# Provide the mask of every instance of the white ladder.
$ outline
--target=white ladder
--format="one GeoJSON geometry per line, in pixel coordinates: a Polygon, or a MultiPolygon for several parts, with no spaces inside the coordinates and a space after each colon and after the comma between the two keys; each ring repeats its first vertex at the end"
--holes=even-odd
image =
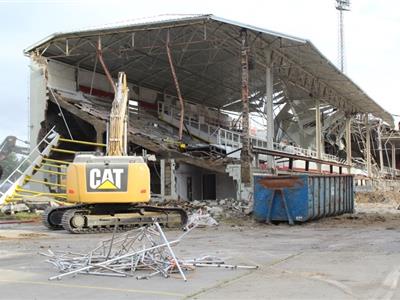
{"type": "Polygon", "coordinates": [[[23,186],[26,178],[32,176],[33,173],[36,167],[40,165],[44,157],[49,156],[51,149],[57,145],[59,140],[60,136],[54,129],[54,126],[45,136],[35,147],[29,154],[19,165],[0,185],[0,206],[6,202],[7,198],[12,196],[16,191],[18,187],[23,186]],[[5,190],[4,190],[7,184],[11,185],[5,190]],[[30,166],[26,167],[27,163],[30,166]]]}

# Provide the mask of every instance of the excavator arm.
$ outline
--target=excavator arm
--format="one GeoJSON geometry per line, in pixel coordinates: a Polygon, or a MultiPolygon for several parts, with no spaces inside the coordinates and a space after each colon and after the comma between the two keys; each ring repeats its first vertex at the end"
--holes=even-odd
{"type": "Polygon", "coordinates": [[[118,156],[127,155],[126,151],[127,147],[127,127],[128,117],[127,113],[128,109],[128,96],[129,90],[127,84],[126,76],[124,72],[120,72],[118,76],[118,81],[116,87],[115,97],[113,101],[110,116],[109,126],[108,147],[107,156],[118,156]]]}

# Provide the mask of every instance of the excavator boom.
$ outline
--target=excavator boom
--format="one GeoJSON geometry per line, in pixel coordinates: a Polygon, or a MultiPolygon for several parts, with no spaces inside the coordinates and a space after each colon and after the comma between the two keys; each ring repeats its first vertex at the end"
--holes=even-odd
{"type": "Polygon", "coordinates": [[[129,90],[127,86],[127,82],[125,73],[120,72],[118,76],[118,82],[116,88],[115,98],[112,104],[112,110],[111,108],[109,127],[108,145],[107,156],[116,156],[127,155],[126,151],[127,147],[127,122],[128,117],[127,113],[128,109],[128,96],[129,90]]]}

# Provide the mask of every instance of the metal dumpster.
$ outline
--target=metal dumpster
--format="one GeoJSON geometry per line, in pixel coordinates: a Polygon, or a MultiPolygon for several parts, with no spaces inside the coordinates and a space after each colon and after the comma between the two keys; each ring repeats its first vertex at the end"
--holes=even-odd
{"type": "Polygon", "coordinates": [[[354,206],[353,175],[310,175],[287,176],[254,176],[254,207],[253,214],[256,220],[269,222],[274,221],[286,221],[290,224],[297,222],[304,222],[319,218],[353,212],[354,206]]]}

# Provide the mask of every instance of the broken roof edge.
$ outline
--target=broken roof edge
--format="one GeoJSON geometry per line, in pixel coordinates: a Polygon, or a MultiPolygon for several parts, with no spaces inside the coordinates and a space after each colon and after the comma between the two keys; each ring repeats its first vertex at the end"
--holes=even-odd
{"type": "Polygon", "coordinates": [[[368,112],[378,117],[379,117],[390,126],[394,128],[394,120],[393,116],[374,100],[365,92],[361,88],[357,83],[343,72],[333,63],[309,40],[307,40],[307,43],[311,48],[314,51],[325,60],[326,63],[337,72],[338,72],[339,75],[343,77],[354,85],[354,86],[363,96],[367,98],[375,105],[377,109],[382,111],[383,113],[384,114],[380,114],[375,111],[368,112]]]}

